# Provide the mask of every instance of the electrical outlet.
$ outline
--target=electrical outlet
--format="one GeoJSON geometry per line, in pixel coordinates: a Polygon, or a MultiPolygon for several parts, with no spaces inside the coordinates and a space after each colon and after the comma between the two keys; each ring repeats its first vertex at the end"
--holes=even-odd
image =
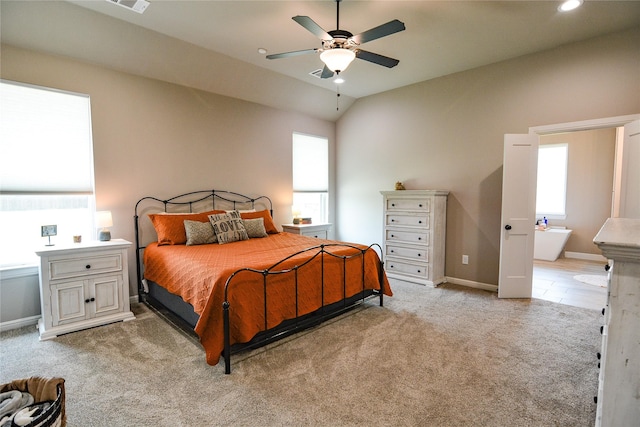
{"type": "Polygon", "coordinates": [[[469,259],[468,255],[462,255],[462,264],[468,265],[467,264],[469,263],[469,259]]]}

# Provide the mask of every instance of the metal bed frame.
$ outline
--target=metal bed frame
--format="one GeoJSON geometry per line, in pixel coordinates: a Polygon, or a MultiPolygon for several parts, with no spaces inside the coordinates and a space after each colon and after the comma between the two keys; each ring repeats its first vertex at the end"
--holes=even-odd
{"type": "MultiPolygon", "coordinates": [[[[225,284],[223,305],[224,337],[223,357],[225,362],[225,374],[231,374],[231,355],[243,351],[260,347],[321,323],[362,305],[370,298],[379,298],[379,305],[383,307],[384,295],[384,273],[381,247],[375,243],[364,249],[347,243],[332,243],[313,246],[292,254],[263,270],[259,270],[248,267],[239,269],[230,275],[225,284]],[[240,272],[262,276],[264,297],[264,330],[248,343],[230,345],[230,314],[231,304],[228,297],[231,287],[242,286],[243,281],[237,278],[240,272]],[[295,318],[284,322],[273,328],[268,328],[267,310],[268,304],[266,286],[268,276],[285,274],[294,276],[296,297],[295,318]],[[314,312],[300,316],[298,309],[298,272],[318,257],[321,264],[319,281],[321,285],[322,306],[314,312]],[[324,292],[325,286],[324,267],[326,256],[342,260],[342,279],[343,299],[333,304],[324,305],[324,292]],[[365,290],[365,252],[378,249],[380,259],[378,274],[379,290],[365,290]],[[360,256],[362,288],[357,294],[351,297],[346,297],[347,261],[360,256]],[[302,254],[309,255],[303,262],[291,268],[282,268],[283,263],[302,254]],[[330,251],[335,248],[353,248],[355,253],[349,255],[338,255],[330,251]]],[[[143,278],[142,251],[147,247],[142,242],[144,232],[140,225],[140,215],[146,203],[160,208],[165,212],[199,212],[215,209],[254,209],[258,206],[265,206],[272,215],[272,201],[266,196],[252,197],[224,190],[204,190],[186,193],[167,199],[161,199],[149,196],[141,198],[135,205],[134,223],[136,243],[136,265],[139,301],[144,303],[161,312],[174,324],[193,336],[198,317],[192,306],[176,295],[171,294],[159,285],[149,282],[145,285],[143,278]]],[[[161,209],[155,209],[152,213],[157,213],[161,209]]]]}

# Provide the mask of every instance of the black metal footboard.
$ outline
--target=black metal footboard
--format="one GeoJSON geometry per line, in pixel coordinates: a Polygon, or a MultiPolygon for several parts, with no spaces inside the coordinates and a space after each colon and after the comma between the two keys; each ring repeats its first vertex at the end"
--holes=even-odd
{"type": "Polygon", "coordinates": [[[379,306],[383,306],[384,290],[385,283],[381,245],[373,244],[364,249],[350,244],[334,243],[314,246],[290,255],[267,269],[261,270],[249,268],[243,268],[233,273],[225,282],[223,309],[224,331],[224,348],[223,355],[225,362],[225,374],[231,374],[231,355],[244,350],[261,346],[321,323],[329,319],[337,316],[362,304],[369,298],[379,297],[379,306]],[[264,297],[264,329],[259,335],[248,343],[231,345],[231,329],[229,292],[242,286],[245,281],[236,279],[240,272],[245,272],[262,276],[262,282],[264,297]],[[268,278],[277,275],[289,275],[293,281],[295,289],[295,318],[289,320],[274,328],[268,328],[268,313],[269,301],[267,297],[267,284],[268,278]],[[300,315],[298,306],[300,293],[299,275],[304,268],[316,259],[320,259],[321,266],[317,280],[320,284],[321,294],[321,307],[311,313],[300,315]],[[326,257],[330,257],[341,262],[342,278],[342,300],[325,305],[325,263],[326,257]],[[375,251],[374,246],[380,252],[377,278],[379,286],[378,290],[367,289],[365,279],[365,254],[369,251],[375,251]],[[357,268],[357,263],[348,265],[347,262],[356,258],[361,258],[360,291],[353,295],[347,295],[347,274],[348,268],[357,268]],[[309,254],[293,267],[284,268],[283,265],[293,258],[305,254],[309,254]],[[330,252],[332,248],[337,249],[352,248],[354,252],[347,255],[330,252]]]}

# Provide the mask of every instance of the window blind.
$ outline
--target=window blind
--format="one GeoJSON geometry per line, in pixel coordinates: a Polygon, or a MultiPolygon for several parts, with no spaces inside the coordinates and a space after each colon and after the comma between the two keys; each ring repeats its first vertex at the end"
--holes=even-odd
{"type": "Polygon", "coordinates": [[[90,105],[89,95],[73,93],[8,81],[0,79],[0,194],[93,194],[93,162],[90,105]]]}
{"type": "Polygon", "coordinates": [[[311,192],[328,191],[328,140],[325,138],[293,133],[293,192],[311,192]]]}

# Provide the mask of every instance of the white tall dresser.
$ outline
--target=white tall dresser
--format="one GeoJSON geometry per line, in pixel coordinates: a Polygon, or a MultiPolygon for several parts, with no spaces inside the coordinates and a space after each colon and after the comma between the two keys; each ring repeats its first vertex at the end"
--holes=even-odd
{"type": "Polygon", "coordinates": [[[636,426],[640,425],[640,219],[609,218],[594,239],[594,243],[601,249],[603,254],[609,261],[610,268],[607,305],[604,310],[604,323],[601,328],[602,336],[602,346],[600,354],[600,368],[597,401],[596,426],[607,427],[636,426]]]}
{"type": "Polygon", "coordinates": [[[385,271],[390,279],[395,279],[434,287],[445,281],[445,248],[446,226],[446,210],[448,191],[436,190],[397,190],[395,191],[380,191],[383,196],[384,228],[383,238],[385,271]]]}

